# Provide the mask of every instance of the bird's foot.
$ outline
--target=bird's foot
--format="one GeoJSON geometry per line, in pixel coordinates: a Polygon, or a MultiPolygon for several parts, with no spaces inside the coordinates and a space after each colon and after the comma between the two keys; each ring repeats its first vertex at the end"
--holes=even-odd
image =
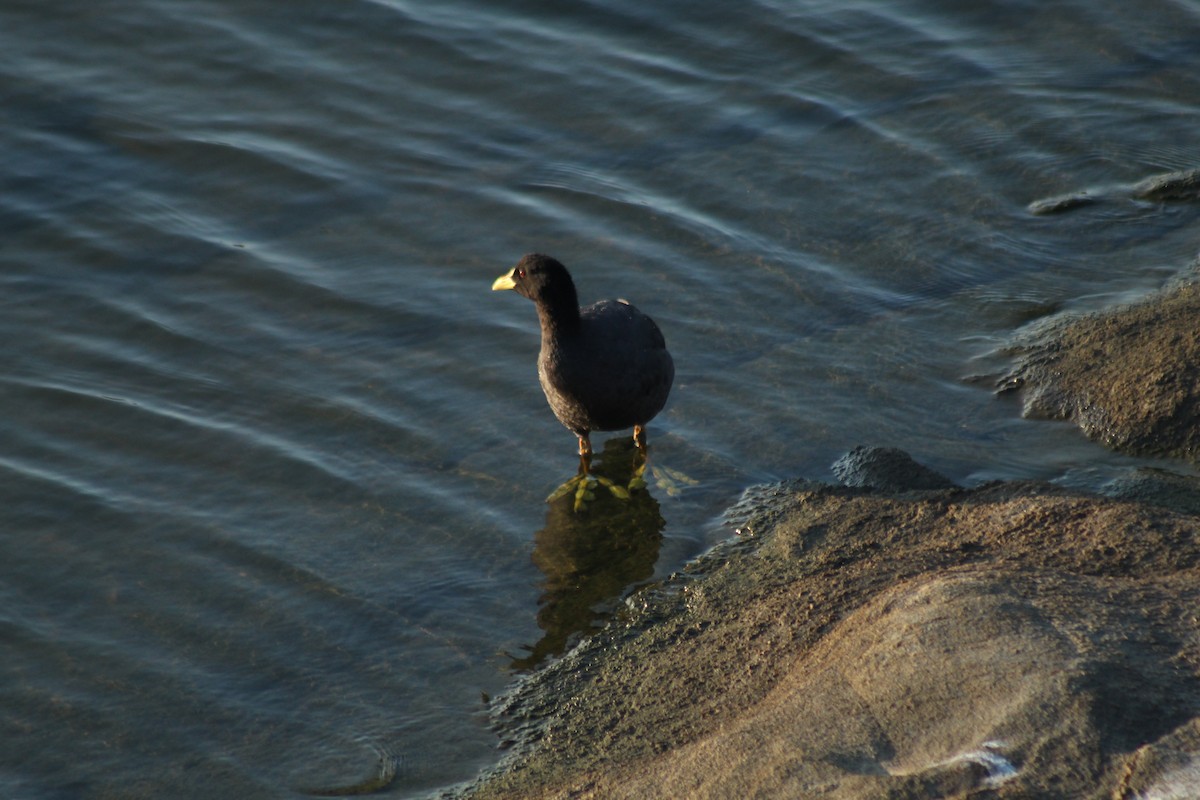
{"type": "Polygon", "coordinates": [[[670,496],[679,496],[685,488],[698,485],[698,481],[679,471],[663,467],[652,467],[651,470],[657,486],[663,490],[670,496]]]}
{"type": "Polygon", "coordinates": [[[629,491],[645,490],[647,486],[645,474],[649,464],[649,450],[646,444],[645,429],[637,425],[634,430],[634,441],[636,449],[634,454],[631,477],[627,485],[629,491]]]}
{"type": "Polygon", "coordinates": [[[598,482],[607,488],[612,495],[622,500],[629,500],[630,496],[629,491],[625,488],[617,485],[609,479],[602,477],[597,477],[598,482]]]}
{"type": "Polygon", "coordinates": [[[586,473],[580,473],[565,482],[551,493],[546,499],[547,504],[553,502],[569,494],[577,493],[581,487],[586,491],[587,486],[592,480],[590,475],[586,473]]]}
{"type": "Polygon", "coordinates": [[[644,451],[639,451],[639,455],[635,460],[634,467],[631,478],[627,485],[628,490],[631,492],[645,489],[647,485],[644,477],[647,465],[644,451]]]}
{"type": "Polygon", "coordinates": [[[595,490],[598,485],[606,488],[615,497],[622,500],[629,500],[630,496],[628,491],[607,478],[586,473],[580,473],[567,481],[546,498],[546,502],[551,503],[568,495],[574,494],[573,507],[574,511],[579,512],[585,509],[587,503],[595,499],[595,490]]]}

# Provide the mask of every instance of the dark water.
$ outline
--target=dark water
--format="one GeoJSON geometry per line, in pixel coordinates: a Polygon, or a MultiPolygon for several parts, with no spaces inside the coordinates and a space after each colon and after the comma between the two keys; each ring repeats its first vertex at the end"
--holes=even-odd
{"type": "MultiPolygon", "coordinates": [[[[1200,2],[937,3],[931,2],[572,3],[472,2],[13,2],[0,7],[0,598],[0,796],[9,798],[276,797],[380,783],[386,796],[413,797],[468,778],[498,755],[480,700],[597,624],[629,586],[666,573],[726,534],[719,515],[746,485],[796,475],[827,479],[831,460],[858,443],[900,446],[961,482],[1029,476],[1092,487],[1138,463],[1086,442],[1070,425],[1031,421],[964,377],[998,368],[997,349],[1013,330],[1052,311],[1096,308],[1143,294],[1189,264],[1198,249],[1197,206],[1132,202],[1120,187],[1150,174],[1196,166],[1200,108],[1200,2]],[[655,464],[690,478],[581,517],[542,499],[575,469],[574,440],[549,414],[535,382],[536,321],[530,304],[489,284],[526,250],[552,252],[573,268],[583,300],[624,295],[659,320],[679,368],[671,406],[649,429],[655,464]],[[1062,216],[1031,216],[1029,202],[1087,188],[1109,199],[1062,216]]],[[[595,437],[603,470],[628,478],[628,437],[595,437]]]]}

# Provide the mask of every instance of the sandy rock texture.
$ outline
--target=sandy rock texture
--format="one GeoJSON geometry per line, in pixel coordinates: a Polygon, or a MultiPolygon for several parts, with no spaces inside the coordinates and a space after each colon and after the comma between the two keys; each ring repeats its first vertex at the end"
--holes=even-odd
{"type": "Polygon", "coordinates": [[[885,493],[797,482],[760,490],[742,511],[741,535],[658,586],[634,595],[621,617],[551,666],[529,677],[493,704],[495,723],[513,748],[499,768],[462,792],[468,798],[939,798],[1135,798],[1200,796],[1200,524],[1195,516],[1173,507],[1080,494],[1037,483],[1002,483],[977,488],[885,493]]]}
{"type": "Polygon", "coordinates": [[[1086,435],[1112,448],[1133,454],[1191,459],[1200,459],[1200,283],[1184,284],[1137,305],[1067,320],[1048,329],[1021,353],[1015,370],[1000,382],[1004,390],[1020,390],[1026,417],[1074,420],[1086,435]]]}

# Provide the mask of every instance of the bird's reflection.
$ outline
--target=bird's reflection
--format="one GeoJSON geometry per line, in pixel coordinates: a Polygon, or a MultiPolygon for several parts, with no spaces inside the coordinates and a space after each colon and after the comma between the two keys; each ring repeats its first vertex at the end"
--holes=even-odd
{"type": "MultiPolygon", "coordinates": [[[[665,524],[657,501],[643,488],[623,500],[605,491],[598,491],[584,513],[575,512],[573,496],[562,496],[549,503],[545,526],[535,534],[533,562],[545,576],[537,621],[544,634],[524,657],[514,659],[511,666],[517,670],[530,670],[547,658],[563,653],[577,638],[599,630],[628,588],[652,577],[665,524]]],[[[592,464],[592,472],[622,486],[628,484],[642,456],[635,448],[632,440],[625,437],[607,440],[602,451],[592,464]]]]}

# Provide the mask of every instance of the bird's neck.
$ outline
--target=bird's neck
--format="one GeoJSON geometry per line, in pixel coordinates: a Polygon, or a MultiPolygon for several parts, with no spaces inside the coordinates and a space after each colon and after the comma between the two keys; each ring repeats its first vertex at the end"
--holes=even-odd
{"type": "Polygon", "coordinates": [[[566,287],[565,289],[554,294],[540,298],[536,305],[543,334],[552,338],[567,338],[577,335],[580,329],[580,311],[574,287],[566,287]]]}

